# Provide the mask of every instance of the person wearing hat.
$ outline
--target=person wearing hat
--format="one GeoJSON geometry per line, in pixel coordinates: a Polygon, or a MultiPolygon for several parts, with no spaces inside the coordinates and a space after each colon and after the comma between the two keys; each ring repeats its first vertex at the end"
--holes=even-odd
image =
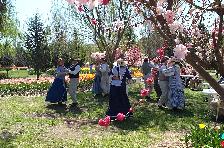
{"type": "Polygon", "coordinates": [[[78,105],[77,98],[77,87],[79,83],[79,73],[81,69],[81,60],[79,59],[74,59],[70,62],[72,62],[70,67],[69,74],[70,81],[69,90],[69,94],[71,95],[73,103],[72,102],[71,106],[76,106],[78,105]]]}
{"type": "Polygon", "coordinates": [[[67,93],[65,85],[65,76],[69,71],[69,70],[65,68],[64,64],[64,60],[61,58],[59,58],[57,63],[58,65],[57,70],[56,68],[56,73],[54,81],[51,86],[47,93],[46,100],[44,101],[52,103],[59,103],[57,104],[62,105],[64,104],[62,103],[67,101],[67,93]]]}
{"type": "Polygon", "coordinates": [[[109,65],[107,63],[105,58],[102,58],[101,60],[101,64],[99,69],[101,73],[101,77],[100,86],[102,90],[102,96],[104,96],[108,94],[109,94],[109,86],[110,88],[109,81],[109,70],[110,72],[109,65]]]}
{"type": "Polygon", "coordinates": [[[184,88],[181,77],[180,76],[180,59],[176,58],[177,57],[172,57],[168,62],[168,68],[163,70],[163,74],[164,72],[165,76],[168,76],[169,78],[169,84],[168,82],[169,89],[168,94],[167,107],[170,109],[176,110],[177,109],[184,109],[185,105],[184,88]]]}
{"type": "MultiPolygon", "coordinates": [[[[126,91],[126,79],[128,79],[130,81],[132,78],[130,72],[126,66],[125,61],[124,63],[123,59],[119,59],[117,62],[117,66],[114,66],[111,71],[110,74],[111,79],[112,79],[110,87],[109,101],[109,105],[108,109],[106,113],[109,116],[116,117],[118,113],[123,113],[125,116],[129,111],[129,110],[131,107],[126,91]]],[[[131,113],[130,112],[127,116],[131,115],[131,113]]]]}

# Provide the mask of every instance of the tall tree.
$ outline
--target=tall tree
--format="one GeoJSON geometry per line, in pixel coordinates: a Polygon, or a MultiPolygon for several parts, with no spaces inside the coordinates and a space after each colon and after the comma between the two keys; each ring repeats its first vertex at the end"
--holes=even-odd
{"type": "Polygon", "coordinates": [[[26,48],[28,49],[31,59],[31,65],[34,69],[37,75],[37,78],[38,80],[41,73],[41,71],[47,70],[45,69],[48,68],[47,62],[48,63],[49,63],[50,55],[49,48],[47,44],[47,40],[44,26],[43,22],[42,22],[40,17],[39,14],[35,14],[35,16],[31,18],[30,19],[28,23],[28,29],[26,33],[26,48]]]}

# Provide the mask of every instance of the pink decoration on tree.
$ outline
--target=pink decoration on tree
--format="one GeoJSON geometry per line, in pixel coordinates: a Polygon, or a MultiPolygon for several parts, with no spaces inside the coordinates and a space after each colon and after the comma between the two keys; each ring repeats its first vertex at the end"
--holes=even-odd
{"type": "Polygon", "coordinates": [[[91,23],[94,25],[98,24],[97,23],[97,20],[95,19],[91,19],[91,23]]]}
{"type": "Polygon", "coordinates": [[[79,12],[83,12],[84,10],[82,5],[81,4],[78,8],[79,12]]]}
{"type": "Polygon", "coordinates": [[[101,0],[101,4],[103,5],[107,5],[108,4],[110,0],[101,0]]]}

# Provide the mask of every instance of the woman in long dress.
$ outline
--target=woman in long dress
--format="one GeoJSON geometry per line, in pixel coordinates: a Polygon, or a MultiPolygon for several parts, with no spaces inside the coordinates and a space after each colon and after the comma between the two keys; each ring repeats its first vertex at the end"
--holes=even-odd
{"type": "Polygon", "coordinates": [[[175,58],[172,58],[169,63],[170,67],[169,68],[164,70],[164,72],[165,76],[169,76],[169,84],[168,101],[166,105],[168,108],[173,109],[184,109],[185,105],[184,88],[184,86],[182,80],[180,76],[180,67],[179,60],[175,58]]]}
{"type": "Polygon", "coordinates": [[[99,95],[102,94],[102,90],[100,85],[101,81],[101,77],[100,64],[98,63],[96,63],[95,70],[95,75],[93,85],[92,91],[95,95],[99,95]]]}
{"type": "Polygon", "coordinates": [[[56,70],[56,73],[54,81],[48,91],[46,98],[46,102],[62,104],[62,102],[66,102],[67,100],[67,93],[65,85],[65,75],[67,74],[68,70],[65,68],[63,59],[59,58],[58,61],[58,66],[56,70]]]}
{"type": "MultiPolygon", "coordinates": [[[[109,105],[106,115],[111,116],[115,118],[116,117],[118,113],[123,113],[125,116],[129,111],[129,110],[131,107],[126,91],[126,81],[127,77],[129,80],[132,78],[128,69],[125,65],[124,61],[122,60],[120,60],[116,63],[118,63],[118,66],[114,66],[111,71],[110,75],[112,78],[111,84],[110,86],[109,105]]],[[[132,113],[128,114],[131,115],[132,115],[132,113]]]]}

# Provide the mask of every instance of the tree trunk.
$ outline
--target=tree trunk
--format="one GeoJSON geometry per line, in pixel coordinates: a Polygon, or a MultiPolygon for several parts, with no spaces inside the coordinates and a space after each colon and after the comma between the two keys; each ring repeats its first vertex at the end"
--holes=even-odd
{"type": "Polygon", "coordinates": [[[187,64],[188,62],[200,75],[201,76],[207,81],[216,92],[220,95],[222,100],[224,100],[224,88],[222,88],[216,80],[203,68],[203,66],[198,64],[198,60],[197,62],[194,57],[194,53],[189,53],[186,57],[187,64]]]}
{"type": "Polygon", "coordinates": [[[37,80],[39,80],[40,74],[39,70],[36,70],[37,78],[37,80]]]}

